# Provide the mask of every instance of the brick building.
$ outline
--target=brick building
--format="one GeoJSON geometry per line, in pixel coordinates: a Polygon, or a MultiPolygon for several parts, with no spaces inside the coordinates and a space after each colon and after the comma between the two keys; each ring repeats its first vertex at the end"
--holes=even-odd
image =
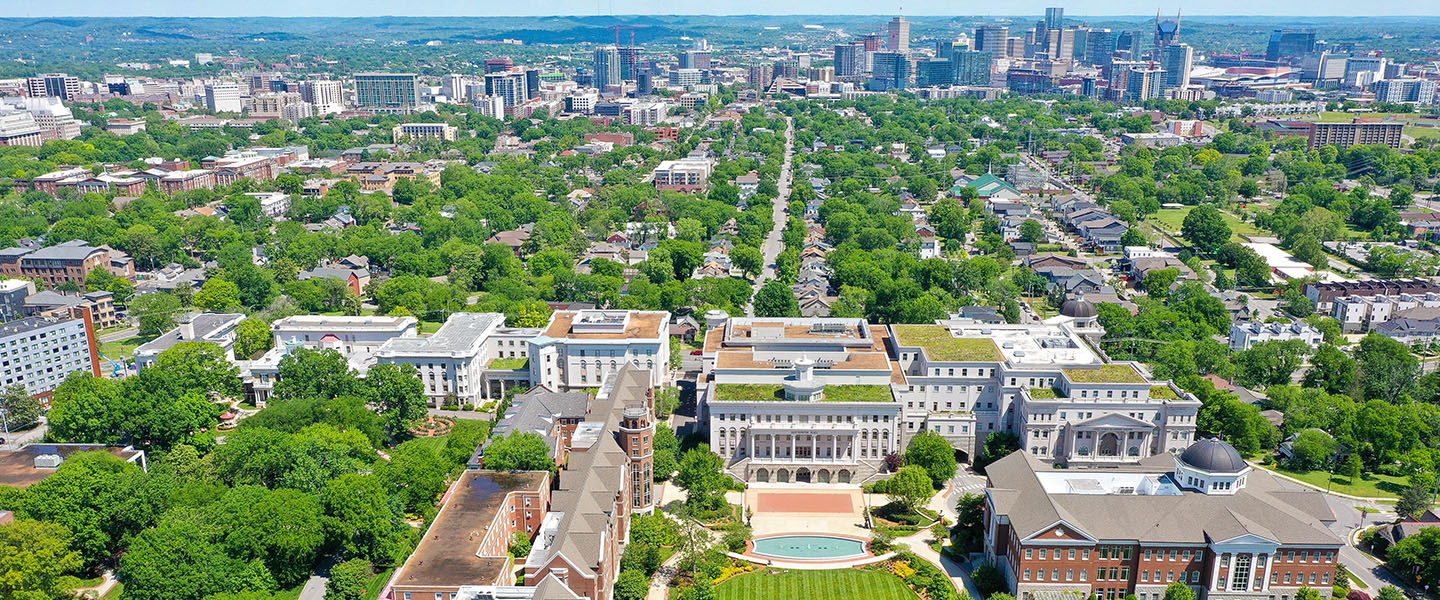
{"type": "Polygon", "coordinates": [[[90,246],[85,240],[71,240],[52,246],[36,249],[18,247],[0,250],[0,277],[41,279],[50,289],[71,281],[82,286],[90,271],[96,268],[104,268],[115,276],[132,279],[135,275],[133,262],[128,255],[105,246],[98,247],[90,246]]]}
{"type": "Polygon", "coordinates": [[[1102,471],[1055,470],[1031,455],[1017,451],[987,468],[991,483],[985,494],[985,554],[1004,573],[1010,591],[1021,600],[1093,595],[1112,600],[1133,594],[1141,600],[1160,600],[1167,586],[1178,581],[1190,586],[1201,600],[1291,600],[1306,586],[1329,598],[1341,540],[1326,527],[1337,519],[1321,493],[1285,483],[1264,471],[1251,468],[1228,443],[1211,439],[1198,441],[1179,456],[1157,455],[1140,463],[1102,471]]]}

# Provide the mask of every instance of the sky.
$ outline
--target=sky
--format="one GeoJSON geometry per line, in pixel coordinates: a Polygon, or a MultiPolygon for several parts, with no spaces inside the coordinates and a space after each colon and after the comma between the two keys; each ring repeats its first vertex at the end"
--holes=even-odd
{"type": "Polygon", "coordinates": [[[1068,16],[1151,15],[1158,10],[1172,15],[1178,7],[1187,15],[1339,16],[1398,15],[1440,16],[1440,0],[1375,0],[1364,2],[1349,0],[1205,0],[1182,2],[1174,0],[1021,0],[974,2],[947,0],[536,0],[527,3],[501,0],[247,0],[242,2],[207,0],[52,0],[43,2],[12,0],[0,3],[0,17],[87,16],[190,16],[213,17],[236,16],[380,16],[401,14],[411,16],[487,16],[689,14],[743,15],[748,14],[903,14],[909,16],[960,15],[970,16],[1039,15],[1046,6],[1064,6],[1068,16]]]}

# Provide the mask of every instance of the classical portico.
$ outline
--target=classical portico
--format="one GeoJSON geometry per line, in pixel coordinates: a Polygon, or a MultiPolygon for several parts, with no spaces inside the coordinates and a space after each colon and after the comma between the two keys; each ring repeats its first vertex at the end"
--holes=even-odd
{"type": "Polygon", "coordinates": [[[1055,453],[1072,462],[1131,462],[1151,455],[1156,426],[1151,423],[1117,413],[1109,413],[1098,417],[1066,426],[1062,439],[1063,447],[1055,453]]]}

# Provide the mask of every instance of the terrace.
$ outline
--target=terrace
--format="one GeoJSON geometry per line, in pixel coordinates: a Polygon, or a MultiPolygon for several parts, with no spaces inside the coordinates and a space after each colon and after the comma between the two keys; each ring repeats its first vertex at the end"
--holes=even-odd
{"type": "MultiPolygon", "coordinates": [[[[732,401],[785,401],[784,387],[780,385],[754,384],[717,384],[713,401],[727,402],[732,401]]],[[[823,401],[832,402],[891,402],[895,398],[889,385],[828,385],[824,387],[823,401]]]]}
{"type": "Polygon", "coordinates": [[[1101,366],[1097,369],[1065,369],[1064,372],[1071,381],[1078,383],[1120,383],[1125,384],[1146,383],[1146,379],[1132,366],[1128,364],[1113,364],[1101,366]]]}
{"type": "Polygon", "coordinates": [[[983,338],[955,338],[947,327],[939,325],[892,325],[899,346],[908,347],[921,347],[927,356],[931,361],[959,362],[998,362],[1003,358],[992,340],[983,338]]]}

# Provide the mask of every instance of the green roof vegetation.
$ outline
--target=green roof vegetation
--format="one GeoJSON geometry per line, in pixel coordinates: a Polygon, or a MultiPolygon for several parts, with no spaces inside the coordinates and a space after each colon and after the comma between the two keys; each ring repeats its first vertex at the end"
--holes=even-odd
{"type": "MultiPolygon", "coordinates": [[[[823,400],[834,402],[893,402],[893,393],[889,385],[826,385],[823,391],[823,400]]],[[[764,384],[717,384],[714,398],[718,401],[781,401],[785,399],[783,386],[764,384]]]]}
{"type": "Polygon", "coordinates": [[[516,370],[528,368],[529,358],[496,358],[490,362],[488,368],[492,369],[509,370],[516,370]]]}
{"type": "Polygon", "coordinates": [[[1001,356],[993,341],[985,338],[954,338],[946,327],[938,325],[894,325],[893,328],[900,346],[921,347],[931,361],[941,361],[992,362],[1001,360],[1001,356]]]}
{"type": "Polygon", "coordinates": [[[1078,383],[1146,383],[1145,379],[1133,366],[1126,364],[1103,365],[1098,369],[1066,369],[1065,372],[1070,379],[1078,383]]]}
{"type": "Polygon", "coordinates": [[[1060,396],[1054,388],[1046,388],[1042,387],[1040,388],[1033,388],[1029,390],[1031,398],[1036,399],[1054,399],[1060,396]]]}
{"type": "Polygon", "coordinates": [[[1154,399],[1161,399],[1174,400],[1179,398],[1171,388],[1167,386],[1152,386],[1150,396],[1154,399]]]}

